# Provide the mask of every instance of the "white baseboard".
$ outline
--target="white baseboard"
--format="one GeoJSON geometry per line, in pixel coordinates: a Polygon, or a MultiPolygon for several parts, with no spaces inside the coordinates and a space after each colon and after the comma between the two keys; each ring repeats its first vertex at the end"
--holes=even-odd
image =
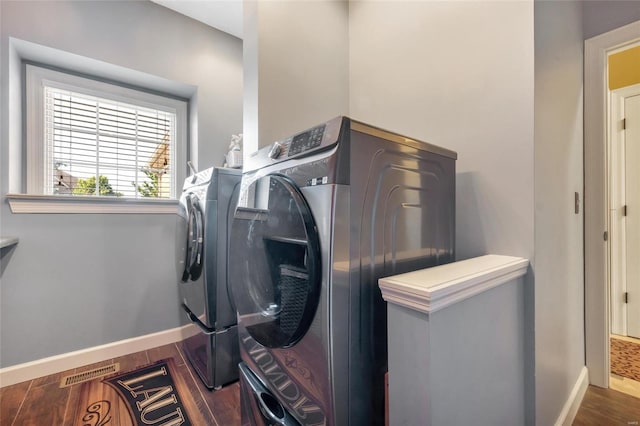
{"type": "Polygon", "coordinates": [[[589,384],[588,374],[588,370],[586,366],[583,366],[579,376],[567,400],[564,405],[562,410],[554,426],[570,426],[573,422],[582,402],[584,396],[589,384]]]}
{"type": "Polygon", "coordinates": [[[6,386],[65,371],[98,362],[181,341],[196,334],[199,330],[194,326],[189,324],[181,327],[123,340],[37,360],[0,369],[0,387],[6,386]]]}

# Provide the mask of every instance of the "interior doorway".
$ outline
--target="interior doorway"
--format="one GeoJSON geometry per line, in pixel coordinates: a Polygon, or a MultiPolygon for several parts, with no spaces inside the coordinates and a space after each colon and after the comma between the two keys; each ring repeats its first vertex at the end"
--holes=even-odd
{"type": "Polygon", "coordinates": [[[626,47],[618,52],[611,52],[608,56],[608,121],[607,142],[608,164],[609,252],[610,318],[610,388],[640,398],[640,261],[640,167],[640,82],[640,44],[626,47]]]}
{"type": "Polygon", "coordinates": [[[633,295],[627,298],[627,335],[635,338],[640,339],[640,261],[640,210],[640,103],[640,84],[633,87],[635,91],[634,95],[625,98],[626,143],[625,149],[626,153],[625,157],[626,167],[626,199],[625,203],[626,235],[626,255],[627,271],[626,275],[627,295],[633,295]]]}
{"type": "Polygon", "coordinates": [[[586,361],[591,384],[602,387],[610,387],[610,370],[611,296],[610,280],[612,268],[611,259],[610,182],[612,175],[608,145],[609,90],[607,82],[607,60],[611,53],[629,48],[640,42],[640,20],[628,25],[585,41],[585,102],[584,107],[585,121],[585,300],[586,361]]]}
{"type": "Polygon", "coordinates": [[[626,232],[626,249],[627,271],[626,275],[627,295],[631,293],[632,297],[627,297],[627,335],[640,340],[640,261],[640,212],[640,156],[640,85],[635,85],[635,95],[625,98],[626,143],[625,149],[626,153],[625,157],[626,165],[626,202],[625,206],[626,232]]]}
{"type": "MultiPolygon", "coordinates": [[[[609,203],[610,253],[610,286],[611,334],[632,337],[640,339],[640,261],[640,207],[640,122],[640,82],[632,85],[610,89],[609,98],[609,139],[608,143],[609,165],[609,203]]],[[[640,56],[640,46],[636,52],[640,56]]]]}

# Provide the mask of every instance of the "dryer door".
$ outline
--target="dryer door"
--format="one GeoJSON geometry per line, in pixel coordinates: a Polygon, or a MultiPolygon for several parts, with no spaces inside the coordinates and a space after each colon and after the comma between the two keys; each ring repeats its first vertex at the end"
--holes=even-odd
{"type": "Polygon", "coordinates": [[[178,265],[181,281],[186,282],[190,280],[195,281],[199,278],[202,272],[203,263],[203,234],[204,230],[203,221],[203,215],[196,195],[190,193],[183,195],[180,201],[177,226],[178,234],[176,243],[179,248],[178,253],[178,265]]]}
{"type": "Polygon", "coordinates": [[[262,345],[273,348],[292,346],[306,333],[314,317],[318,304],[321,281],[320,249],[316,226],[308,205],[301,192],[291,180],[281,175],[268,175],[257,180],[242,189],[232,225],[230,244],[230,284],[240,324],[262,345]]]}

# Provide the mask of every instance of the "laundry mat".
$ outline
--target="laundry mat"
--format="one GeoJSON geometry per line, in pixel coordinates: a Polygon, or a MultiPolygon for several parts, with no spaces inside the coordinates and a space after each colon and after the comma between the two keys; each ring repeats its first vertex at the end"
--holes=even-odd
{"type": "Polygon", "coordinates": [[[204,424],[185,383],[178,371],[172,358],[168,358],[129,372],[120,373],[81,384],[77,403],[70,401],[76,408],[73,426],[113,426],[176,425],[186,426],[204,424]]]}
{"type": "Polygon", "coordinates": [[[611,337],[610,342],[610,347],[611,373],[640,382],[640,344],[634,342],[611,337]]]}

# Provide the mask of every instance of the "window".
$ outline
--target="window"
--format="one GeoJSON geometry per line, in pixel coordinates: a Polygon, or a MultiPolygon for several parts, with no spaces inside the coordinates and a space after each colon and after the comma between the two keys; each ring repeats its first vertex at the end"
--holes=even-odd
{"type": "Polygon", "coordinates": [[[27,194],[70,197],[107,197],[127,199],[176,199],[178,187],[184,177],[181,165],[186,164],[186,101],[136,90],[32,65],[27,65],[27,194]]]}

